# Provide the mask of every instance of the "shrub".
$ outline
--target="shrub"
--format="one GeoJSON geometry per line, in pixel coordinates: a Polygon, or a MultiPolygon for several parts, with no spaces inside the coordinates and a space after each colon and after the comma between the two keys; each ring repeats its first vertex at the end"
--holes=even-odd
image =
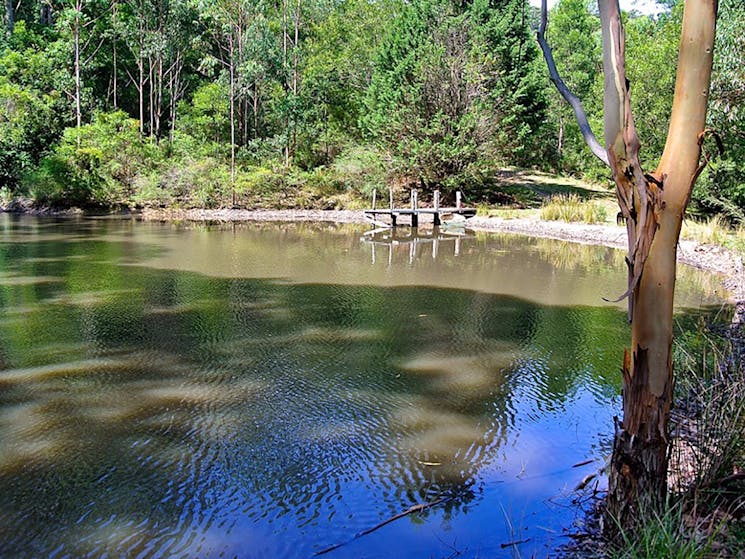
{"type": "Polygon", "coordinates": [[[347,187],[369,196],[376,189],[381,190],[385,189],[387,176],[386,162],[380,151],[368,146],[357,146],[344,150],[336,159],[330,168],[337,174],[337,179],[347,187]]]}
{"type": "Polygon", "coordinates": [[[111,113],[98,113],[91,124],[66,130],[61,141],[54,149],[52,154],[42,159],[38,169],[24,176],[24,185],[36,203],[57,206],[98,206],[109,207],[127,204],[134,191],[134,185],[139,174],[158,161],[158,146],[140,139],[138,122],[121,111],[111,113]]]}
{"type": "Polygon", "coordinates": [[[193,208],[215,208],[230,205],[231,199],[230,170],[228,165],[213,158],[204,158],[193,161],[179,160],[162,174],[159,182],[159,186],[163,194],[159,194],[154,187],[147,185],[148,189],[143,195],[149,193],[155,199],[171,200],[182,207],[193,208]]]}

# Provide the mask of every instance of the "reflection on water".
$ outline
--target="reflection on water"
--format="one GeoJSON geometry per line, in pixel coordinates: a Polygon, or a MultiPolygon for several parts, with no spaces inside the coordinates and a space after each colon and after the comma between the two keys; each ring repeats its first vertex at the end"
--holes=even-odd
{"type": "MultiPolygon", "coordinates": [[[[603,456],[616,404],[616,371],[626,328],[622,308],[601,304],[600,297],[624,283],[614,250],[581,248],[576,261],[552,243],[480,235],[455,242],[417,242],[413,259],[407,244],[382,246],[360,241],[364,228],[308,225],[178,226],[104,220],[62,221],[0,218],[0,557],[305,557],[343,541],[328,557],[443,557],[448,555],[510,557],[514,551],[500,547],[519,531],[522,556],[548,552],[572,519],[569,491],[588,471],[571,467],[576,461],[603,456]],[[413,505],[444,498],[443,504],[356,539],[352,536],[413,505]],[[375,245],[386,258],[370,258],[375,245]]],[[[685,280],[684,300],[713,302],[711,285],[685,280]]]]}
{"type": "Polygon", "coordinates": [[[370,253],[372,265],[376,264],[380,247],[384,247],[388,265],[392,266],[396,250],[406,246],[408,253],[408,262],[411,266],[420,257],[425,245],[429,245],[429,253],[435,261],[441,256],[441,251],[446,250],[455,256],[459,256],[464,239],[470,239],[475,237],[474,233],[461,227],[439,227],[435,226],[427,229],[409,228],[380,228],[366,231],[360,239],[370,245],[370,253]]]}

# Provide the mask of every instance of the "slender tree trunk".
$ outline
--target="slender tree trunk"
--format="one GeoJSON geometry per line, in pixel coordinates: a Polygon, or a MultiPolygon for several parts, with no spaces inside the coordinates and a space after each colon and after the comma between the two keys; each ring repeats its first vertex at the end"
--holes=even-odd
{"type": "Polygon", "coordinates": [[[75,16],[73,24],[74,56],[74,71],[75,93],[74,97],[75,105],[76,127],[80,128],[82,121],[81,96],[82,85],[80,67],[80,26],[81,28],[80,19],[82,8],[82,4],[78,1],[75,5],[75,16]]]}
{"type": "Polygon", "coordinates": [[[180,74],[182,70],[183,64],[182,60],[183,56],[180,50],[176,52],[176,60],[174,64],[173,69],[169,77],[169,97],[170,105],[169,122],[170,126],[169,131],[169,139],[172,143],[174,135],[176,123],[177,109],[177,104],[181,95],[181,85],[180,74]]]}
{"type": "Polygon", "coordinates": [[[294,35],[293,50],[292,54],[293,58],[293,65],[292,88],[293,94],[292,117],[291,124],[292,128],[291,133],[291,155],[295,154],[297,139],[297,102],[299,86],[299,33],[301,14],[301,0],[296,0],[294,19],[294,35]]]}
{"type": "Polygon", "coordinates": [[[139,127],[140,135],[144,136],[144,84],[145,80],[144,75],[144,10],[142,0],[139,1],[139,15],[140,19],[139,26],[138,49],[137,57],[138,71],[138,97],[139,119],[139,127]]]}
{"type": "Polygon", "coordinates": [[[153,58],[149,53],[147,58],[148,64],[148,75],[147,79],[148,83],[148,102],[149,124],[149,136],[152,137],[154,133],[154,90],[153,67],[153,58]]]}
{"type": "MultiPolygon", "coordinates": [[[[282,82],[286,97],[288,92],[287,75],[287,70],[288,66],[287,62],[288,48],[287,9],[287,2],[290,0],[281,0],[282,4],[282,29],[283,39],[282,62],[282,82]]],[[[285,129],[286,137],[284,150],[285,160],[285,165],[289,165],[290,157],[289,133],[290,127],[290,118],[289,111],[286,111],[285,120],[285,129]]]]}
{"type": "Polygon", "coordinates": [[[118,72],[117,63],[117,0],[112,0],[112,29],[113,33],[112,42],[112,66],[113,64],[112,74],[113,107],[116,111],[118,107],[118,85],[117,76],[118,72]]]}
{"type": "Polygon", "coordinates": [[[230,77],[229,81],[230,109],[230,123],[231,145],[231,198],[232,206],[235,207],[236,203],[235,180],[235,141],[236,137],[235,116],[235,71],[234,48],[233,36],[229,36],[229,69],[230,77]]]}
{"type": "Polygon", "coordinates": [[[253,130],[254,138],[259,138],[259,88],[258,79],[254,83],[253,108],[253,130]]]}
{"type": "MultiPolygon", "coordinates": [[[[51,7],[48,2],[43,1],[40,5],[39,18],[39,23],[44,26],[52,25],[52,14],[51,7]]],[[[13,0],[6,0],[7,2],[11,2],[13,0]]]]}
{"type": "Polygon", "coordinates": [[[14,30],[15,17],[13,0],[6,0],[6,22],[8,34],[11,36],[14,30]]]}

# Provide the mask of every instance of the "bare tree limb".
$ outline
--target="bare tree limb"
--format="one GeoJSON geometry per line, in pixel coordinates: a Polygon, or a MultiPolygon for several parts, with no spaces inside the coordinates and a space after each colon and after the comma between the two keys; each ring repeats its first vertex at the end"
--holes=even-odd
{"type": "Polygon", "coordinates": [[[591,128],[585,112],[579,99],[568,87],[560,76],[554,60],[552,51],[546,40],[545,35],[547,23],[547,0],[542,0],[541,11],[541,19],[537,35],[537,39],[540,46],[549,71],[550,78],[559,92],[562,96],[572,108],[584,139],[593,154],[607,166],[610,166],[607,152],[596,138],[591,128]]]}

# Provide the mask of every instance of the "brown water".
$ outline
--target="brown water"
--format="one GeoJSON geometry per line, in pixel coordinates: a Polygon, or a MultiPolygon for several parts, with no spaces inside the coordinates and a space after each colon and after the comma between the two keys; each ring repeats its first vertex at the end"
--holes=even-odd
{"type": "MultiPolygon", "coordinates": [[[[0,557],[304,557],[342,543],[326,557],[447,557],[513,557],[516,549],[501,544],[518,540],[521,555],[544,554],[564,540],[561,531],[575,519],[571,488],[596,466],[571,467],[586,458],[603,460],[617,407],[618,365],[628,331],[622,306],[602,301],[624,291],[623,258],[619,251],[511,236],[422,234],[415,242],[406,234],[365,236],[365,227],[303,224],[177,225],[106,219],[42,220],[1,215],[0,224],[0,557]],[[355,537],[416,503],[436,502],[436,507],[355,537]]],[[[678,324],[682,328],[721,307],[716,278],[682,268],[678,291],[678,324]]]]}

